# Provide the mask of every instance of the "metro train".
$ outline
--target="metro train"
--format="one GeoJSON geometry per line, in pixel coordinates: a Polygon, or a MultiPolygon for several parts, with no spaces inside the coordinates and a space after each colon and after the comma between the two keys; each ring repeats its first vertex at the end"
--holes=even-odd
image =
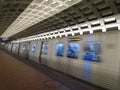
{"type": "Polygon", "coordinates": [[[40,63],[46,66],[54,69],[59,71],[70,75],[79,79],[107,89],[114,90],[120,90],[120,32],[118,31],[115,32],[111,31],[112,32],[103,33],[85,34],[86,35],[72,37],[72,36],[67,37],[57,38],[42,40],[36,40],[27,42],[15,43],[10,43],[6,45],[6,48],[13,53],[19,55],[23,57],[28,58],[28,60],[31,60],[37,63],[40,63]]]}

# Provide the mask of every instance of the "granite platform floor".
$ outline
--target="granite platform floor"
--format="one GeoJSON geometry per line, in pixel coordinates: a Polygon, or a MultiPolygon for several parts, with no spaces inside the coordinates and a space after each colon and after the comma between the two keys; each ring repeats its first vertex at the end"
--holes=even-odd
{"type": "Polygon", "coordinates": [[[70,90],[70,89],[59,82],[54,80],[53,79],[49,77],[44,74],[43,74],[26,64],[18,60],[11,56],[0,50],[0,90],[70,90]]]}
{"type": "Polygon", "coordinates": [[[67,73],[64,73],[60,72],[48,67],[38,63],[36,63],[32,61],[15,54],[12,54],[12,53],[5,50],[1,48],[0,49],[0,90],[108,90],[103,88],[86,82],[79,79],[66,74],[67,73]]]}

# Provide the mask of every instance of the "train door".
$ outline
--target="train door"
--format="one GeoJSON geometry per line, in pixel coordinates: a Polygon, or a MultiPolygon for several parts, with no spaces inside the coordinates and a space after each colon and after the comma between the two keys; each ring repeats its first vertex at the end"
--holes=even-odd
{"type": "Polygon", "coordinates": [[[19,44],[17,42],[16,46],[16,50],[14,51],[16,51],[16,55],[18,55],[19,44]]]}
{"type": "Polygon", "coordinates": [[[15,50],[16,48],[15,44],[13,44],[12,49],[11,51],[13,51],[11,52],[15,54],[15,50]]]}
{"type": "Polygon", "coordinates": [[[23,55],[27,60],[28,58],[29,48],[29,44],[27,43],[26,42],[23,46],[23,55]]]}
{"type": "Polygon", "coordinates": [[[38,60],[42,63],[40,64],[47,65],[47,59],[48,47],[48,42],[46,41],[44,42],[42,42],[40,54],[40,59],[38,60]]]}
{"type": "Polygon", "coordinates": [[[26,54],[26,59],[28,59],[29,55],[30,46],[30,42],[28,43],[26,49],[27,47],[26,54]]]}
{"type": "Polygon", "coordinates": [[[22,54],[22,56],[26,58],[26,45],[24,44],[22,48],[23,49],[22,54]]]}
{"type": "Polygon", "coordinates": [[[18,43],[14,45],[15,49],[14,52],[17,56],[18,55],[19,45],[18,43]]]}
{"type": "Polygon", "coordinates": [[[34,60],[35,58],[36,46],[36,45],[35,41],[32,45],[31,56],[31,60],[34,60]]]}
{"type": "Polygon", "coordinates": [[[19,43],[18,50],[18,56],[20,53],[20,49],[21,43],[19,43]]]}
{"type": "Polygon", "coordinates": [[[10,52],[12,52],[13,44],[11,44],[10,47],[10,52]]]}

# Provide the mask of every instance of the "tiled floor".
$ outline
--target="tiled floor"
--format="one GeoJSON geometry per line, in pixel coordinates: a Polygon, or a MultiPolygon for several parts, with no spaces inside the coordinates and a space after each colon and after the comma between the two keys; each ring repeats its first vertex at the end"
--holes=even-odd
{"type": "Polygon", "coordinates": [[[69,88],[61,84],[61,83],[54,80],[43,74],[29,66],[20,61],[9,55],[5,53],[0,50],[0,90],[70,90],[69,88]]]}

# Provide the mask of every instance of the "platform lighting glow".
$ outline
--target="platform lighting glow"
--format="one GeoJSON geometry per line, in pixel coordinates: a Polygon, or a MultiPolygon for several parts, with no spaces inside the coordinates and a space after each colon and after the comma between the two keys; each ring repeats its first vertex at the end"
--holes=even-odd
{"type": "Polygon", "coordinates": [[[87,26],[87,24],[82,24],[81,27],[83,27],[87,26]]]}
{"type": "Polygon", "coordinates": [[[114,21],[115,20],[114,16],[113,18],[109,18],[105,19],[105,22],[114,21]]]}
{"type": "Polygon", "coordinates": [[[30,27],[40,22],[40,21],[44,21],[43,20],[48,18],[64,10],[65,9],[69,8],[71,6],[80,2],[81,1],[83,0],[33,0],[29,6],[22,12],[24,13],[21,13],[18,17],[5,31],[1,36],[2,37],[10,37],[30,27]],[[68,3],[68,1],[71,1],[71,3],[68,3]]]}
{"type": "Polygon", "coordinates": [[[106,32],[106,28],[104,27],[102,27],[102,32],[106,32]]]}
{"type": "Polygon", "coordinates": [[[90,30],[90,34],[93,34],[93,30],[90,30]]]}
{"type": "Polygon", "coordinates": [[[101,22],[99,21],[95,21],[91,22],[91,24],[96,25],[94,24],[99,24],[101,22]]]}
{"type": "MultiPolygon", "coordinates": [[[[120,17],[120,15],[114,15],[106,18],[105,18],[92,21],[88,23],[88,22],[80,24],[75,25],[68,27],[53,31],[40,34],[32,36],[19,39],[15,41],[11,41],[15,43],[20,42],[30,41],[34,39],[32,38],[36,38],[36,40],[48,39],[52,39],[54,37],[58,37],[56,36],[62,37],[64,34],[67,38],[68,34],[73,34],[71,35],[78,33],[80,33],[80,35],[83,35],[84,32],[88,32],[89,31],[91,35],[94,31],[98,30],[102,30],[102,32],[106,32],[107,28],[118,27],[118,30],[120,30],[119,28],[120,24],[119,19],[116,18],[120,17]],[[108,19],[109,18],[115,18],[116,22],[112,22],[111,24],[109,23],[110,24],[106,24],[103,22],[107,19],[108,21],[108,19]],[[94,25],[96,23],[100,23],[100,25],[99,26],[91,27],[89,26],[93,24],[94,21],[94,25]],[[85,28],[82,29],[81,27],[82,25],[85,26],[89,27],[88,26],[90,27],[86,29],[87,28],[83,29],[85,28]],[[74,31],[73,29],[78,29],[74,31]]],[[[113,19],[109,19],[110,20],[115,20],[113,19]]]]}

